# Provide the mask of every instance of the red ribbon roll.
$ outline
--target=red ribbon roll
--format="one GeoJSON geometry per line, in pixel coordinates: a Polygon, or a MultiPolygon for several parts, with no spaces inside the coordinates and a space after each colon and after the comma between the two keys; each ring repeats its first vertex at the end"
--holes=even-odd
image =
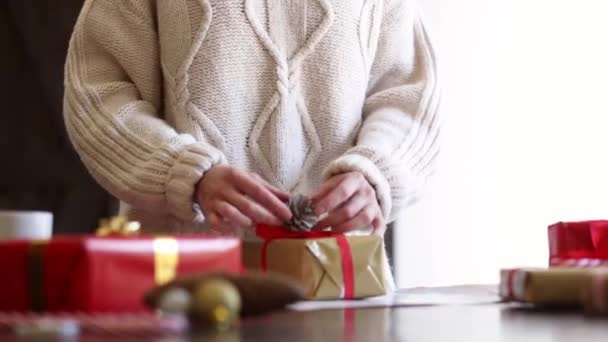
{"type": "Polygon", "coordinates": [[[332,232],[322,231],[306,232],[302,233],[289,231],[286,228],[261,225],[256,226],[256,235],[264,240],[261,255],[261,267],[263,271],[267,271],[267,248],[272,241],[278,239],[304,239],[327,238],[335,238],[340,252],[344,286],[344,299],[352,299],[354,296],[354,270],[352,254],[349,242],[343,234],[332,232]]]}

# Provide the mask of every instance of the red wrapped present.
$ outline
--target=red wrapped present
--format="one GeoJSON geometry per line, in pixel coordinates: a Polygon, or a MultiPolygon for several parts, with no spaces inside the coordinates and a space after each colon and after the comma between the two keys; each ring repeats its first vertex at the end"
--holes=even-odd
{"type": "Polygon", "coordinates": [[[0,275],[0,310],[24,312],[31,311],[64,312],[78,311],[91,312],[137,312],[146,310],[142,301],[143,295],[154,286],[171,280],[174,276],[217,271],[235,273],[241,271],[241,244],[238,239],[224,238],[182,237],[177,238],[144,236],[128,237],[104,237],[87,236],[83,237],[59,237],[45,242],[15,241],[0,242],[0,259],[2,263],[0,275]]]}
{"type": "Polygon", "coordinates": [[[570,266],[583,267],[604,266],[608,265],[608,221],[604,220],[596,220],[594,221],[570,222],[561,222],[554,224],[549,227],[549,240],[550,258],[549,262],[550,266],[570,266]]]}

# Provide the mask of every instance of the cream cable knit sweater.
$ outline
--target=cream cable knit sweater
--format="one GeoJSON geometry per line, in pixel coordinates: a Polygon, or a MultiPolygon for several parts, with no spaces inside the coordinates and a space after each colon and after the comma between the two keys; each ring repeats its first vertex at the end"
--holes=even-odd
{"type": "Polygon", "coordinates": [[[103,186],[122,201],[130,214],[151,229],[201,229],[205,220],[193,199],[195,184],[210,167],[224,163],[255,172],[286,191],[310,193],[327,177],[340,172],[360,170],[375,188],[384,216],[392,220],[400,210],[416,199],[432,170],[438,150],[439,127],[436,112],[439,100],[433,52],[413,0],[86,0],[71,41],[65,76],[65,121],[72,141],[88,169],[103,186]]]}

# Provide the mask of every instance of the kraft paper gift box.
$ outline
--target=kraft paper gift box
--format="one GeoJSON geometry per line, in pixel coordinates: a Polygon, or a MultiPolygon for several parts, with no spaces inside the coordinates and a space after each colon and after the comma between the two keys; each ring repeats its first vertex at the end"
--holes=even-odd
{"type": "Polygon", "coordinates": [[[587,313],[595,315],[608,315],[608,268],[604,267],[589,268],[553,267],[548,269],[528,268],[502,270],[499,289],[501,298],[506,301],[525,303],[546,307],[572,307],[583,308],[587,313]]]}
{"type": "Polygon", "coordinates": [[[246,268],[274,272],[288,276],[299,282],[304,288],[309,299],[347,299],[371,297],[386,294],[388,287],[385,271],[386,257],[383,239],[376,235],[364,236],[347,236],[327,232],[293,233],[279,227],[258,226],[256,233],[263,241],[248,241],[243,243],[243,260],[246,268]]]}
{"type": "Polygon", "coordinates": [[[589,270],[584,268],[568,268],[554,267],[556,268],[544,269],[527,268],[519,269],[501,270],[499,292],[502,300],[552,306],[580,306],[584,290],[590,283],[591,274],[589,270]]]}

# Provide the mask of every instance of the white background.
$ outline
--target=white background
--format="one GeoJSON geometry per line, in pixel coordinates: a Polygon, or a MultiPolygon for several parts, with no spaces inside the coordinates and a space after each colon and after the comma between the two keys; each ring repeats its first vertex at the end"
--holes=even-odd
{"type": "Polygon", "coordinates": [[[438,171],[428,189],[427,196],[400,219],[396,227],[397,251],[396,257],[398,282],[401,287],[472,283],[495,283],[501,267],[546,265],[548,255],[547,226],[555,221],[608,218],[608,55],[608,3],[604,0],[421,0],[427,25],[437,50],[443,94],[442,114],[444,122],[442,155],[438,171]]]}

